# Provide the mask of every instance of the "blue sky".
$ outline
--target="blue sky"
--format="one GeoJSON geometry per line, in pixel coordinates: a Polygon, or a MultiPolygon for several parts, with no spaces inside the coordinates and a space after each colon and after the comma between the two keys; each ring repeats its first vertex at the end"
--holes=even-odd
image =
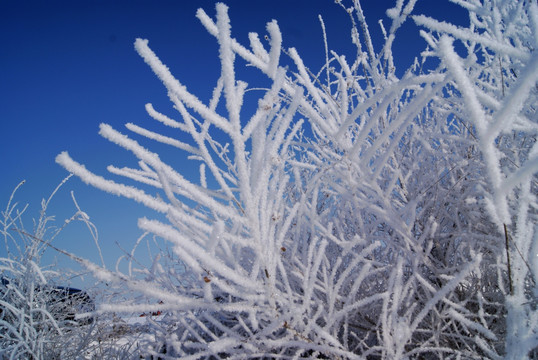
{"type": "MultiPolygon", "coordinates": [[[[53,161],[61,151],[68,150],[71,156],[98,174],[106,175],[106,165],[134,165],[134,160],[128,152],[109,143],[98,135],[98,125],[103,122],[123,131],[123,124],[129,122],[144,125],[152,121],[143,108],[148,102],[169,115],[174,115],[163,86],[133,49],[133,42],[138,37],[149,39],[150,46],[178,79],[200,98],[207,101],[219,74],[217,44],[195,17],[196,8],[202,7],[214,17],[214,1],[131,0],[115,1],[21,1],[0,1],[0,157],[2,169],[0,180],[0,209],[4,207],[13,188],[22,180],[27,180],[15,199],[30,204],[26,225],[31,230],[31,217],[37,217],[41,199],[47,196],[68,173],[53,161]]],[[[297,48],[307,66],[317,73],[324,60],[324,51],[318,14],[322,14],[327,29],[329,49],[351,56],[354,52],[350,39],[350,26],[347,14],[332,0],[265,0],[249,1],[232,0],[225,2],[230,7],[232,34],[246,45],[248,32],[255,31],[263,38],[266,22],[276,18],[283,34],[284,46],[297,48]]],[[[129,251],[140,233],[136,226],[137,217],[153,215],[132,201],[115,197],[85,185],[73,177],[62,189],[51,204],[50,214],[62,220],[74,212],[69,191],[74,191],[79,204],[97,227],[107,266],[112,266],[121,253],[115,242],[129,251]]],[[[424,45],[416,27],[410,20],[398,33],[395,49],[399,71],[405,70],[424,45]]],[[[87,230],[81,224],[69,227],[55,242],[56,246],[97,261],[97,252],[87,230]]],[[[457,6],[441,0],[419,0],[414,12],[465,25],[465,13],[457,6]]],[[[372,34],[380,35],[377,21],[382,17],[386,28],[391,27],[384,11],[395,4],[393,0],[363,0],[363,6],[372,34]]],[[[46,263],[57,257],[60,265],[68,264],[64,257],[50,251],[45,257],[46,263]]],[[[192,165],[181,162],[182,170],[188,172],[192,165]]],[[[378,36],[373,46],[381,46],[378,36]]],[[[0,256],[6,255],[2,245],[0,256]]]]}

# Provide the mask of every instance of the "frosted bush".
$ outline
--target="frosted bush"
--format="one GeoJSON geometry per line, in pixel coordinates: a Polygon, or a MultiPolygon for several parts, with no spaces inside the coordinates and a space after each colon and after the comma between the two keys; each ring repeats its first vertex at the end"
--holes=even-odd
{"type": "Polygon", "coordinates": [[[5,256],[0,258],[0,359],[61,359],[79,358],[92,338],[92,326],[84,326],[93,323],[87,319],[75,319],[76,311],[84,312],[93,311],[93,304],[87,294],[83,292],[71,295],[66,288],[58,288],[67,277],[65,270],[61,273],[51,265],[42,264],[42,257],[53,241],[70,222],[77,220],[87,221],[87,217],[80,209],[59,228],[53,225],[54,217],[47,214],[50,201],[67,178],[54,191],[47,200],[43,199],[39,216],[34,222],[33,230],[27,229],[24,224],[25,213],[28,206],[21,207],[15,200],[15,192],[24,182],[20,183],[14,191],[0,217],[0,233],[2,237],[5,256]]]}
{"type": "MultiPolygon", "coordinates": [[[[445,99],[453,108],[454,117],[466,127],[473,139],[471,152],[482,164],[483,177],[476,198],[495,226],[488,231],[488,236],[494,235],[498,238],[504,235],[508,270],[508,288],[502,289],[506,308],[506,357],[516,359],[526,358],[531,350],[536,357],[538,324],[536,289],[538,273],[530,266],[538,260],[536,244],[537,229],[536,206],[536,174],[538,170],[536,134],[538,128],[536,106],[538,98],[538,55],[535,50],[538,43],[538,7],[535,2],[485,1],[481,4],[461,2],[462,6],[469,10],[470,22],[468,29],[461,29],[421,16],[415,18],[416,22],[425,26],[429,31],[422,34],[432,48],[432,52],[442,60],[442,70],[450,80],[451,95],[445,99]],[[454,50],[454,42],[464,45],[465,51],[462,55],[454,50]]],[[[500,258],[502,242],[498,241],[498,245],[490,251],[500,258]]],[[[494,271],[490,266],[486,271],[494,271]]]]}
{"type": "Polygon", "coordinates": [[[163,311],[163,320],[150,322],[155,337],[147,341],[147,353],[186,358],[440,358],[523,358],[537,355],[536,275],[536,178],[537,166],[536,123],[538,12],[535,2],[487,1],[453,1],[469,10],[469,28],[461,28],[420,15],[411,18],[420,27],[427,46],[414,65],[398,78],[391,49],[398,29],[411,15],[415,1],[398,1],[386,14],[393,20],[380,51],[375,50],[359,1],[354,1],[349,9],[356,57],[350,60],[327,50],[325,67],[314,75],[294,48],[282,49],[282,37],[276,21],[267,23],[267,45],[251,32],[249,48],[233,39],[226,5],[216,5],[216,21],[200,9],[196,16],[217,40],[222,70],[209,103],[205,105],[182,85],[149,47],[147,40],[135,40],[136,50],[164,84],[180,119],[173,119],[147,104],[148,115],[170,129],[167,136],[130,123],[125,126],[132,133],[172,146],[199,165],[199,181],[191,181],[132,138],[103,123],[99,134],[133,153],[139,161],[139,169],[108,166],[109,171],[139,185],[127,185],[95,175],[63,152],[56,161],[85,182],[108,192],[130,198],[166,216],[167,221],[140,218],[139,228],[170,243],[170,251],[159,254],[148,268],[130,266],[127,273],[107,270],[85,262],[102,279],[154,299],[124,304],[103,304],[101,311],[148,312],[163,311]],[[261,71],[272,83],[259,99],[253,116],[244,117],[244,93],[257,86],[236,78],[235,65],[243,62],[261,71]],[[425,72],[431,57],[441,60],[436,68],[425,72]],[[463,52],[454,50],[454,43],[462,44],[463,52]]]}

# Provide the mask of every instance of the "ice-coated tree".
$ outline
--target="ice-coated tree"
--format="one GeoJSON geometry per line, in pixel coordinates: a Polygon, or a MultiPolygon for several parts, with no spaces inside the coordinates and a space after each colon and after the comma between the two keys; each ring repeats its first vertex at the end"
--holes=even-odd
{"type": "Polygon", "coordinates": [[[386,42],[376,50],[359,1],[340,4],[350,16],[355,57],[350,60],[327,49],[325,67],[315,74],[294,48],[282,49],[282,36],[276,21],[267,23],[267,44],[252,32],[248,48],[233,39],[226,5],[217,3],[215,21],[202,9],[196,15],[218,42],[221,74],[208,105],[203,103],[175,78],[142,38],[135,41],[135,48],[165,86],[179,118],[172,119],[147,104],[147,113],[169,130],[165,135],[128,123],[128,131],[178,149],[190,161],[199,163],[200,181],[191,181],[129,136],[103,123],[100,135],[133,153],[139,159],[139,169],[109,166],[108,171],[139,183],[140,187],[108,180],[87,170],[64,151],[56,161],[90,185],[132,199],[166,216],[167,222],[142,218],[138,227],[167,241],[172,251],[158,255],[150,268],[124,273],[107,270],[85,262],[102,279],[155,299],[154,304],[102,304],[101,311],[164,311],[163,321],[153,322],[155,341],[146,347],[149,354],[166,349],[166,356],[186,358],[336,358],[345,359],[468,358],[521,359],[538,356],[537,312],[538,240],[537,222],[538,120],[536,109],[538,90],[538,5],[533,1],[452,0],[469,11],[469,26],[464,28],[412,13],[415,2],[399,0],[386,13],[392,21],[390,28],[381,28],[386,42]],[[396,75],[397,62],[391,50],[398,29],[404,21],[415,21],[425,41],[425,49],[402,77],[396,75]],[[261,71],[272,83],[260,97],[254,114],[245,119],[244,94],[255,86],[236,78],[236,58],[261,71]],[[160,195],[150,194],[152,186],[160,195]]]}

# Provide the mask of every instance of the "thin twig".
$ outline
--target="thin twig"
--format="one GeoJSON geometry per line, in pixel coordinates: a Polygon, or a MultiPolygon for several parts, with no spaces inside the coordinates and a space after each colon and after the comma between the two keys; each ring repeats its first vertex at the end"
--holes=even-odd
{"type": "Polygon", "coordinates": [[[509,240],[506,223],[502,225],[504,225],[505,238],[505,242],[507,259],[508,274],[509,282],[510,295],[513,296],[513,286],[511,272],[511,265],[509,251],[509,240]]]}
{"type": "MultiPolygon", "coordinates": [[[[531,277],[531,279],[536,285],[536,281],[534,278],[533,273],[530,266],[528,262],[523,255],[520,250],[515,241],[512,240],[508,235],[506,229],[506,225],[504,225],[505,229],[505,234],[507,245],[510,240],[516,250],[519,255],[526,266],[528,270],[531,277]]],[[[510,262],[508,262],[508,265],[510,265],[510,262]]],[[[510,270],[509,273],[510,275],[510,270]]]]}

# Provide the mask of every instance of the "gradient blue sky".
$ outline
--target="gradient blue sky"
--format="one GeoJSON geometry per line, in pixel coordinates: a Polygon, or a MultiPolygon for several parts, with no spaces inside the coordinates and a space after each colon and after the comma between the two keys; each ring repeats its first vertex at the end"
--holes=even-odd
{"type": "MultiPolygon", "coordinates": [[[[68,173],[54,162],[56,154],[66,150],[77,160],[98,174],[106,175],[106,166],[110,164],[121,166],[134,164],[134,158],[124,150],[109,143],[97,134],[99,124],[105,122],[123,131],[123,124],[130,122],[142,125],[152,121],[143,108],[149,101],[158,109],[170,115],[175,114],[168,102],[165,89],[134,50],[133,43],[137,37],[148,39],[150,46],[171,69],[173,74],[201,99],[207,100],[219,75],[217,44],[195,17],[196,8],[202,7],[213,17],[215,1],[130,0],[116,1],[26,1],[0,1],[0,154],[1,166],[0,189],[0,208],[4,208],[12,190],[22,179],[27,180],[15,199],[29,205],[26,227],[32,229],[31,217],[37,217],[41,199],[47,196],[68,173]]],[[[245,45],[248,32],[258,32],[263,39],[266,22],[276,18],[282,31],[285,47],[296,47],[307,65],[317,73],[324,60],[324,50],[318,14],[322,14],[327,29],[329,48],[351,56],[354,52],[350,39],[349,17],[333,0],[229,0],[232,34],[245,45]]],[[[57,215],[58,224],[75,210],[69,195],[72,189],[79,203],[97,227],[107,266],[113,266],[121,252],[115,242],[129,251],[140,233],[136,225],[137,218],[150,215],[144,208],[129,200],[121,199],[85,185],[73,177],[62,189],[51,204],[50,214],[57,215]]],[[[410,21],[399,30],[395,47],[399,71],[405,70],[424,45],[414,24],[410,21]]],[[[68,228],[55,242],[56,246],[98,262],[97,252],[87,231],[79,224],[68,228]]],[[[419,0],[414,12],[461,24],[466,24],[465,11],[445,0],[419,0]]],[[[362,5],[369,22],[370,31],[377,36],[374,46],[380,47],[378,20],[382,18],[386,28],[391,27],[384,10],[394,5],[395,0],[363,0],[362,5]]],[[[52,251],[45,256],[46,263],[57,257],[61,266],[70,263],[52,251]]],[[[189,171],[190,163],[182,163],[183,171],[189,171]]],[[[4,247],[0,245],[0,256],[6,255],[4,247]]],[[[151,149],[151,142],[143,142],[151,149]]]]}

